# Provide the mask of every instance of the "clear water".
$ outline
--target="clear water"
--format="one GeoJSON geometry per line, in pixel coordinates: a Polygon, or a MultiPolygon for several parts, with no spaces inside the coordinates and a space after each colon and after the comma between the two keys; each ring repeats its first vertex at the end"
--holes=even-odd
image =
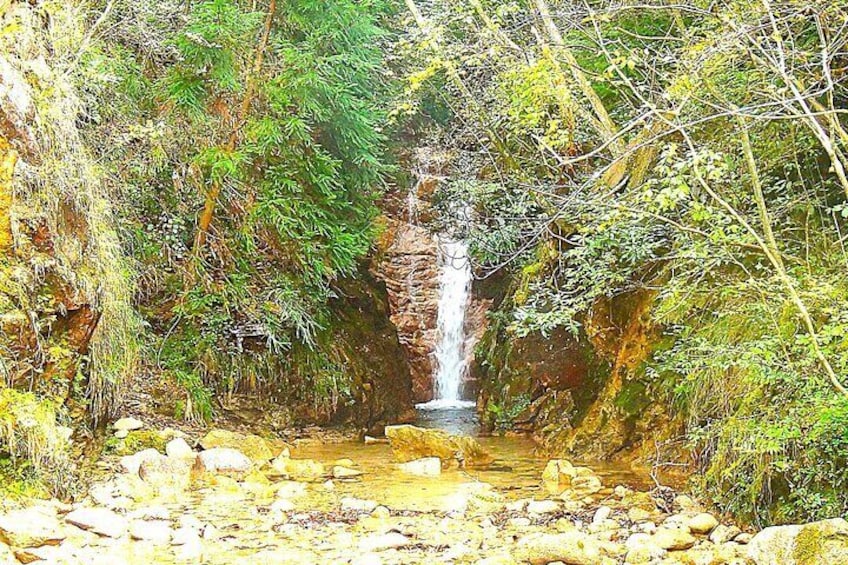
{"type": "Polygon", "coordinates": [[[417,406],[422,410],[431,410],[454,409],[474,406],[474,402],[461,399],[461,386],[467,371],[465,321],[472,278],[472,273],[467,254],[467,245],[462,241],[450,240],[443,242],[440,246],[441,255],[440,290],[437,321],[438,339],[435,350],[436,366],[434,401],[417,406]]]}

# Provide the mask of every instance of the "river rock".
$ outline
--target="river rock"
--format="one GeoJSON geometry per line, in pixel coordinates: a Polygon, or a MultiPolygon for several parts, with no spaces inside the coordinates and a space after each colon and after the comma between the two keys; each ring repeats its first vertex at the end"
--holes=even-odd
{"type": "Polygon", "coordinates": [[[136,418],[130,417],[126,417],[118,420],[113,423],[113,429],[117,431],[126,431],[126,432],[139,430],[144,427],[144,423],[136,418]]]}
{"type": "Polygon", "coordinates": [[[123,536],[127,529],[127,524],[124,518],[111,510],[104,508],[81,508],[71,512],[65,516],[65,521],[80,528],[97,534],[105,537],[116,538],[123,536]]]}
{"type": "Polygon", "coordinates": [[[706,535],[710,533],[719,523],[717,519],[711,514],[707,513],[698,513],[693,515],[689,514],[685,515],[679,515],[670,517],[666,522],[671,523],[675,522],[685,526],[693,533],[706,535]]]}
{"type": "Polygon", "coordinates": [[[324,478],[326,472],[324,466],[319,462],[309,459],[293,459],[281,456],[274,459],[271,466],[274,470],[290,479],[301,481],[316,481],[324,478]]]}
{"type": "Polygon", "coordinates": [[[286,446],[282,443],[275,449],[272,443],[259,436],[252,434],[246,434],[218,429],[213,429],[204,436],[199,443],[205,451],[216,448],[227,448],[240,451],[255,463],[260,466],[276,457],[286,446]]]}
{"type": "Polygon", "coordinates": [[[542,480],[547,483],[566,486],[570,485],[572,479],[577,476],[577,472],[572,464],[568,460],[560,459],[548,460],[542,475],[542,480]]]}
{"type": "Polygon", "coordinates": [[[526,505],[526,511],[530,514],[548,514],[556,512],[560,509],[560,504],[552,500],[540,500],[542,501],[532,500],[526,505]]]}
{"type": "Polygon", "coordinates": [[[246,455],[237,449],[222,447],[218,447],[201,451],[197,457],[195,468],[201,472],[231,476],[236,477],[242,477],[251,471],[253,467],[252,462],[246,455]]]}
{"type": "Polygon", "coordinates": [[[687,530],[676,528],[663,527],[658,528],[652,539],[653,543],[662,548],[668,550],[684,550],[693,547],[697,540],[687,530]]]}
{"type": "Polygon", "coordinates": [[[571,565],[599,565],[603,563],[615,563],[602,555],[600,543],[594,538],[576,530],[567,533],[551,534],[544,533],[528,535],[518,541],[515,548],[515,556],[520,560],[529,562],[534,565],[546,564],[559,561],[571,565]]]}
{"type": "Polygon", "coordinates": [[[756,534],[746,548],[748,557],[758,565],[834,565],[848,562],[848,521],[838,518],[801,525],[777,526],[767,528],[756,534]]]}
{"type": "Polygon", "coordinates": [[[383,534],[375,534],[367,536],[360,541],[359,546],[360,551],[367,552],[376,552],[405,547],[411,543],[409,538],[397,532],[390,532],[383,534]]]}
{"type": "Polygon", "coordinates": [[[0,542],[9,545],[19,547],[39,547],[45,545],[58,545],[66,536],[62,525],[53,514],[46,509],[38,508],[29,508],[21,510],[16,510],[0,516],[0,542]]]}
{"type": "Polygon", "coordinates": [[[133,520],[129,525],[129,533],[131,538],[137,540],[150,542],[156,544],[165,544],[169,542],[172,532],[172,530],[169,522],[162,520],[133,520]]]}
{"type": "Polygon", "coordinates": [[[126,473],[133,475],[137,475],[143,462],[148,460],[157,459],[163,455],[153,448],[149,448],[131,455],[122,457],[119,462],[122,470],[126,473]]]}
{"type": "Polygon", "coordinates": [[[735,526],[727,526],[719,523],[711,532],[708,539],[713,543],[719,545],[733,541],[735,537],[741,533],[741,530],[735,526]]]}
{"type": "Polygon", "coordinates": [[[427,457],[403,463],[398,464],[398,468],[405,473],[418,476],[438,476],[441,472],[441,460],[437,457],[427,457]]]}
{"type": "Polygon", "coordinates": [[[454,436],[440,430],[426,429],[408,425],[398,425],[385,427],[385,433],[390,443],[395,459],[402,463],[428,457],[437,457],[443,462],[447,463],[456,460],[463,466],[471,467],[488,465],[493,461],[493,457],[475,439],[465,436],[454,436]]]}
{"type": "Polygon", "coordinates": [[[184,438],[179,438],[179,437],[167,442],[165,450],[168,457],[180,459],[193,459],[197,455],[184,438]]]}
{"type": "Polygon", "coordinates": [[[353,511],[370,513],[378,506],[377,502],[370,500],[365,500],[352,497],[346,497],[341,499],[341,506],[342,510],[346,510],[353,511]]]}
{"type": "Polygon", "coordinates": [[[195,463],[193,459],[178,459],[158,455],[157,457],[146,459],[142,462],[138,472],[139,477],[147,484],[158,490],[169,490],[177,492],[188,489],[190,485],[192,468],[195,463]]]}

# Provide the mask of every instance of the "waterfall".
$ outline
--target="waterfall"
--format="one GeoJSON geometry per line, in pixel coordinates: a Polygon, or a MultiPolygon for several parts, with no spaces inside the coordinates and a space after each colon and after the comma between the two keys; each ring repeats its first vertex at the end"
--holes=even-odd
{"type": "Polygon", "coordinates": [[[468,304],[472,273],[465,242],[454,240],[440,242],[440,289],[437,319],[438,339],[435,350],[435,355],[437,366],[435,378],[435,395],[433,401],[417,406],[421,409],[461,408],[475,406],[475,401],[462,401],[460,393],[461,385],[468,369],[465,348],[466,337],[465,330],[465,320],[468,304]]]}

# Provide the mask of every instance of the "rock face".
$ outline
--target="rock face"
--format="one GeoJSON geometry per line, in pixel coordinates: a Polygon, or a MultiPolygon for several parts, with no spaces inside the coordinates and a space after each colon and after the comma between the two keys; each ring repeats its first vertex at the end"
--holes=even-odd
{"type": "Polygon", "coordinates": [[[492,456],[474,439],[466,436],[453,436],[440,430],[427,429],[408,425],[386,427],[386,435],[389,440],[395,458],[402,463],[429,457],[436,457],[446,464],[457,462],[462,466],[474,467],[489,465],[493,460],[492,456]]]}
{"type": "MultiPolygon", "coordinates": [[[[433,399],[434,389],[435,360],[433,355],[438,337],[437,321],[440,286],[438,240],[426,226],[433,216],[431,201],[440,184],[446,180],[451,159],[449,155],[429,148],[419,148],[410,160],[416,176],[413,187],[391,192],[380,205],[384,215],[385,229],[378,244],[379,252],[375,258],[372,269],[376,276],[385,282],[388,292],[391,317],[410,365],[414,402],[426,402],[433,399]]],[[[486,326],[486,313],[492,302],[472,298],[467,309],[465,350],[470,358],[486,326]]],[[[477,388],[470,373],[462,387],[462,393],[467,399],[476,396],[477,388]]]]}
{"type": "Polygon", "coordinates": [[[838,563],[848,563],[848,522],[842,519],[832,519],[802,525],[780,526],[766,528],[754,536],[748,546],[748,557],[758,565],[834,565],[838,563]]]}

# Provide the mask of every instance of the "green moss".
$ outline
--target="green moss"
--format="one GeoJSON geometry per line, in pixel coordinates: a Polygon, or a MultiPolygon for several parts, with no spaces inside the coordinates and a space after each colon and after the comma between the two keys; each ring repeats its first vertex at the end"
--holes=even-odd
{"type": "Polygon", "coordinates": [[[635,416],[642,412],[651,402],[646,385],[640,381],[636,380],[625,383],[614,400],[614,405],[624,412],[627,416],[635,416]]]}
{"type": "Polygon", "coordinates": [[[848,533],[845,529],[838,526],[839,521],[826,520],[805,525],[797,535],[792,551],[792,556],[796,565],[820,565],[824,563],[844,563],[848,556],[848,533]]]}
{"type": "Polygon", "coordinates": [[[150,430],[139,430],[130,432],[127,437],[122,440],[114,437],[107,440],[106,446],[106,450],[117,455],[131,455],[143,450],[152,448],[164,454],[166,443],[170,439],[158,431],[150,430]]]}

